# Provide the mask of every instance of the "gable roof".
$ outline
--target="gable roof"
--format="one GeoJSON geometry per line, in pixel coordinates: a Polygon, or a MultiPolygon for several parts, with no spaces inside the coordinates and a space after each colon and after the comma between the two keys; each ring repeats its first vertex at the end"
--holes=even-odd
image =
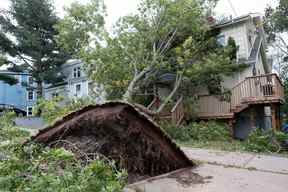
{"type": "Polygon", "coordinates": [[[216,28],[221,28],[235,24],[245,21],[246,21],[252,18],[250,14],[246,15],[244,15],[239,17],[233,18],[229,20],[224,21],[219,23],[217,23],[213,26],[211,27],[216,28]]]}

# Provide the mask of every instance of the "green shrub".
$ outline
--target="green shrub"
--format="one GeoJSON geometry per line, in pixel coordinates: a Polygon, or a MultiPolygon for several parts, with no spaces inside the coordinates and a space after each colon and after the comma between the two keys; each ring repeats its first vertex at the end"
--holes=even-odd
{"type": "Polygon", "coordinates": [[[2,127],[0,129],[0,191],[7,192],[51,192],[120,192],[126,183],[127,173],[122,170],[117,170],[113,162],[98,160],[83,163],[75,158],[74,154],[61,148],[50,148],[34,144],[27,144],[23,147],[22,140],[28,138],[29,136],[28,132],[23,131],[16,127],[13,127],[13,118],[11,113],[8,113],[1,117],[5,119],[1,123],[2,127]],[[6,119],[3,117],[9,117],[6,119]]]}
{"type": "Polygon", "coordinates": [[[263,132],[261,129],[255,129],[249,136],[245,141],[241,141],[233,140],[227,127],[225,124],[209,121],[211,122],[192,123],[181,127],[177,127],[172,125],[163,125],[166,132],[174,139],[178,142],[185,145],[195,147],[205,148],[209,148],[232,151],[244,151],[262,153],[269,153],[273,152],[275,153],[284,151],[281,144],[288,140],[288,135],[282,132],[274,131],[272,130],[263,132]]]}
{"type": "Polygon", "coordinates": [[[95,103],[92,99],[86,98],[82,98],[71,100],[64,102],[64,99],[61,97],[56,97],[50,100],[45,100],[43,99],[39,100],[35,108],[34,107],[34,112],[35,114],[41,111],[41,116],[47,123],[51,123],[57,119],[61,118],[66,115],[72,112],[80,109],[86,106],[91,104],[95,104],[95,103]]]}
{"type": "Polygon", "coordinates": [[[224,141],[229,139],[230,135],[229,131],[226,125],[222,123],[219,123],[212,121],[208,122],[192,123],[181,127],[177,127],[173,125],[165,125],[163,126],[165,130],[172,138],[181,142],[194,141],[224,141]]]}
{"type": "Polygon", "coordinates": [[[74,158],[74,155],[70,152],[63,149],[54,149],[44,148],[41,146],[32,144],[27,146],[14,145],[12,148],[14,153],[10,153],[10,156],[5,160],[0,161],[0,191],[41,192],[57,191],[70,192],[116,192],[121,191],[125,184],[126,173],[122,171],[117,171],[113,166],[113,164],[104,163],[103,161],[97,160],[93,161],[86,166],[84,166],[74,158]]]}
{"type": "Polygon", "coordinates": [[[15,119],[16,115],[16,113],[12,111],[5,111],[4,113],[0,115],[0,129],[4,127],[8,127],[9,125],[9,127],[13,126],[13,120],[15,119]]]}
{"type": "Polygon", "coordinates": [[[284,141],[288,140],[288,135],[282,132],[274,131],[272,129],[268,131],[263,131],[260,129],[255,129],[243,143],[242,143],[246,151],[255,152],[280,152],[281,150],[281,145],[284,141]]]}

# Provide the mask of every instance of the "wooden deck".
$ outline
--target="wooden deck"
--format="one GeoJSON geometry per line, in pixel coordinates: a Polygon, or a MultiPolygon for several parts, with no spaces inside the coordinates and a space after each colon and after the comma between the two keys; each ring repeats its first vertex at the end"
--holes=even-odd
{"type": "Polygon", "coordinates": [[[231,89],[231,96],[230,100],[224,100],[221,96],[209,95],[203,95],[199,96],[198,104],[199,108],[198,113],[198,117],[202,119],[212,119],[214,118],[225,119],[233,118],[234,114],[243,110],[252,104],[259,104],[280,103],[280,104],[284,103],[284,88],[282,82],[276,74],[267,74],[258,76],[248,77],[244,80],[231,89]]]}

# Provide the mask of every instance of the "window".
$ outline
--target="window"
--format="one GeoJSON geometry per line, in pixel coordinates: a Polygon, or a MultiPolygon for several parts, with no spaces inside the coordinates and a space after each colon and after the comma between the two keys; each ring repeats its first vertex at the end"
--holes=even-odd
{"type": "Polygon", "coordinates": [[[33,107],[27,107],[27,114],[26,112],[27,116],[32,116],[33,114],[33,107]]]}
{"type": "Polygon", "coordinates": [[[77,84],[76,87],[76,93],[81,91],[81,84],[77,84]]]}
{"type": "Polygon", "coordinates": [[[60,95],[56,92],[54,93],[52,93],[52,98],[58,97],[60,95]]]}
{"type": "Polygon", "coordinates": [[[32,91],[28,91],[28,100],[34,100],[34,92],[32,91]]]}
{"type": "Polygon", "coordinates": [[[225,35],[219,35],[217,38],[217,43],[220,45],[225,46],[225,35]]]}
{"type": "Polygon", "coordinates": [[[29,76],[28,79],[28,83],[29,85],[33,85],[33,77],[29,76]]]}
{"type": "Polygon", "coordinates": [[[77,78],[81,77],[81,68],[79,67],[75,67],[73,73],[73,77],[76,78],[77,78]]]}

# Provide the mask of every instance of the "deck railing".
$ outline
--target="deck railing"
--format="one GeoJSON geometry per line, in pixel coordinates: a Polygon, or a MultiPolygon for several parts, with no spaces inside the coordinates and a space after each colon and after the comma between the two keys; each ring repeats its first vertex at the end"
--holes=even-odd
{"type": "Polygon", "coordinates": [[[282,82],[276,74],[266,74],[268,75],[263,75],[248,77],[244,80],[231,89],[231,102],[225,101],[218,96],[208,95],[203,96],[199,96],[199,100],[198,103],[199,107],[198,114],[200,116],[216,116],[231,113],[233,109],[240,107],[244,104],[259,103],[277,101],[275,102],[280,102],[284,101],[284,90],[282,82]]]}
{"type": "Polygon", "coordinates": [[[185,115],[183,101],[183,97],[181,97],[176,103],[174,107],[172,108],[171,113],[172,122],[177,125],[179,125],[182,121],[185,115]]]}
{"type": "Polygon", "coordinates": [[[215,114],[219,114],[226,115],[230,113],[230,102],[226,101],[222,99],[218,96],[210,95],[203,95],[205,96],[200,96],[198,102],[198,115],[201,116],[214,116],[215,114]]]}
{"type": "Polygon", "coordinates": [[[282,82],[276,74],[268,74],[266,75],[262,75],[250,77],[248,77],[243,81],[234,87],[231,91],[231,107],[232,109],[243,104],[243,103],[260,102],[268,102],[272,100],[283,100],[284,98],[284,90],[282,82]]]}

